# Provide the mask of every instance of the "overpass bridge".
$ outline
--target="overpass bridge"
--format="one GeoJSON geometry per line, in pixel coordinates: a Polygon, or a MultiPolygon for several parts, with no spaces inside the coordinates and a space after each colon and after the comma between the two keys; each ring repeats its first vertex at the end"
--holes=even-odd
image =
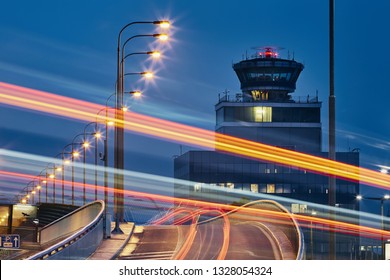
{"type": "Polygon", "coordinates": [[[304,259],[303,236],[299,227],[290,213],[282,206],[274,201],[260,200],[248,204],[230,211],[224,211],[217,209],[203,208],[176,207],[165,211],[146,224],[128,223],[121,223],[122,234],[109,234],[113,224],[110,220],[105,218],[105,206],[103,201],[95,201],[85,205],[44,226],[37,231],[37,242],[22,242],[20,250],[13,250],[6,259],[45,260],[81,260],[85,259],[94,260],[117,259],[127,260],[140,259],[212,260],[217,259],[304,259]]]}

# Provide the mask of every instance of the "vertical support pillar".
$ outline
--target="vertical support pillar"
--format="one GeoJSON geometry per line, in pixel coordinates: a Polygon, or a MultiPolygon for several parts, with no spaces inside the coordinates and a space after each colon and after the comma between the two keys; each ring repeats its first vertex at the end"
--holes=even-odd
{"type": "MultiPolygon", "coordinates": [[[[330,79],[329,110],[329,160],[336,160],[335,145],[335,106],[334,83],[334,0],[329,0],[329,72],[330,79]]],[[[336,201],[336,178],[332,174],[329,178],[329,199],[328,203],[330,207],[335,207],[336,201]]],[[[335,240],[336,238],[334,229],[330,225],[329,238],[329,259],[332,260],[336,259],[335,245],[336,241],[335,240]]],[[[330,220],[335,220],[335,214],[333,210],[330,210],[330,220]]]]}

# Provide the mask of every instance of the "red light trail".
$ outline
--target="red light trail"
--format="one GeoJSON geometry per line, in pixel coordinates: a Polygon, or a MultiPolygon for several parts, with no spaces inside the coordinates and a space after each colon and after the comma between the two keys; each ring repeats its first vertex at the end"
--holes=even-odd
{"type": "MultiPolygon", "coordinates": [[[[108,119],[119,125],[123,125],[126,130],[171,141],[178,142],[200,147],[214,149],[236,155],[248,157],[252,159],[268,161],[283,165],[290,165],[314,172],[336,176],[340,178],[356,181],[369,185],[387,189],[390,189],[390,175],[359,167],[342,163],[319,157],[280,148],[230,136],[211,131],[156,118],[132,112],[125,112],[126,120],[122,122],[113,118],[108,119]]],[[[66,97],[4,83],[0,83],[0,99],[2,103],[57,115],[90,122],[98,120],[104,123],[109,120],[96,114],[103,106],[101,105],[66,97]]]]}

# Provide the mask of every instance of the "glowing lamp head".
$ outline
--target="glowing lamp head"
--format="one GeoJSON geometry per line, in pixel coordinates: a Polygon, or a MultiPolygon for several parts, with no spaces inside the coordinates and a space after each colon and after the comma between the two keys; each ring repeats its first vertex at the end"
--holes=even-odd
{"type": "Polygon", "coordinates": [[[47,182],[47,180],[43,180],[42,183],[46,184],[47,182]]]}
{"type": "Polygon", "coordinates": [[[380,169],[380,172],[384,174],[387,174],[388,173],[388,169],[384,168],[380,169]]]}
{"type": "Polygon", "coordinates": [[[115,122],[114,124],[114,121],[110,120],[111,121],[107,121],[107,125],[110,126],[114,126],[115,122]]]}
{"type": "Polygon", "coordinates": [[[161,21],[159,21],[158,24],[161,28],[166,29],[170,28],[170,22],[165,20],[161,21]]]}
{"type": "Polygon", "coordinates": [[[78,158],[80,155],[78,151],[74,151],[72,154],[74,158],[78,158]]]}
{"type": "Polygon", "coordinates": [[[21,203],[26,204],[27,200],[25,199],[23,199],[22,198],[21,203]]]}
{"type": "Polygon", "coordinates": [[[152,56],[154,58],[160,58],[161,57],[161,53],[158,51],[152,51],[147,53],[152,56]]]}
{"type": "Polygon", "coordinates": [[[70,165],[71,161],[69,159],[65,159],[67,160],[64,160],[64,164],[66,165],[70,165]]]}
{"type": "Polygon", "coordinates": [[[358,200],[362,200],[363,199],[362,195],[357,195],[356,198],[358,200]]]}
{"type": "Polygon", "coordinates": [[[55,171],[56,169],[56,172],[62,172],[62,168],[60,167],[56,167],[55,171]]]}
{"type": "Polygon", "coordinates": [[[41,189],[41,185],[37,185],[36,187],[38,191],[39,190],[41,189]]]}
{"type": "Polygon", "coordinates": [[[128,107],[124,106],[123,108],[122,106],[122,111],[125,112],[129,111],[128,110],[128,107]]]}
{"type": "Polygon", "coordinates": [[[35,189],[34,191],[33,189],[31,193],[34,195],[36,193],[35,189]]]}
{"type": "Polygon", "coordinates": [[[98,139],[102,137],[102,134],[99,132],[95,132],[94,135],[94,137],[98,139]]]}
{"type": "Polygon", "coordinates": [[[169,38],[170,37],[166,34],[154,34],[153,36],[157,38],[161,41],[167,41],[169,38]]]}
{"type": "Polygon", "coordinates": [[[53,174],[49,174],[49,178],[54,179],[55,177],[55,175],[53,174]]]}
{"type": "Polygon", "coordinates": [[[131,91],[130,94],[131,94],[135,97],[139,97],[143,94],[142,93],[141,91],[131,91]]]}
{"type": "Polygon", "coordinates": [[[150,79],[154,77],[154,74],[151,72],[143,72],[141,73],[145,78],[150,79]]]}
{"type": "Polygon", "coordinates": [[[81,145],[85,148],[89,148],[90,147],[90,143],[89,142],[85,142],[81,145]]]}
{"type": "Polygon", "coordinates": [[[389,198],[390,200],[390,195],[389,194],[385,194],[387,195],[384,195],[384,199],[388,200],[389,198]]]}

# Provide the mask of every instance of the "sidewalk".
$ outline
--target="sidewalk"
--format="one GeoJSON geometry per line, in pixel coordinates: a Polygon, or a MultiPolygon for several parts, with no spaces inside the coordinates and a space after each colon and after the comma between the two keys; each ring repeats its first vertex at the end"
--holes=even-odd
{"type": "MultiPolygon", "coordinates": [[[[128,242],[133,232],[135,226],[134,223],[126,223],[119,225],[124,234],[111,234],[111,238],[103,239],[102,243],[98,248],[87,260],[111,260],[116,258],[124,247],[128,242]]],[[[113,230],[115,223],[111,223],[111,227],[113,230]]]]}

